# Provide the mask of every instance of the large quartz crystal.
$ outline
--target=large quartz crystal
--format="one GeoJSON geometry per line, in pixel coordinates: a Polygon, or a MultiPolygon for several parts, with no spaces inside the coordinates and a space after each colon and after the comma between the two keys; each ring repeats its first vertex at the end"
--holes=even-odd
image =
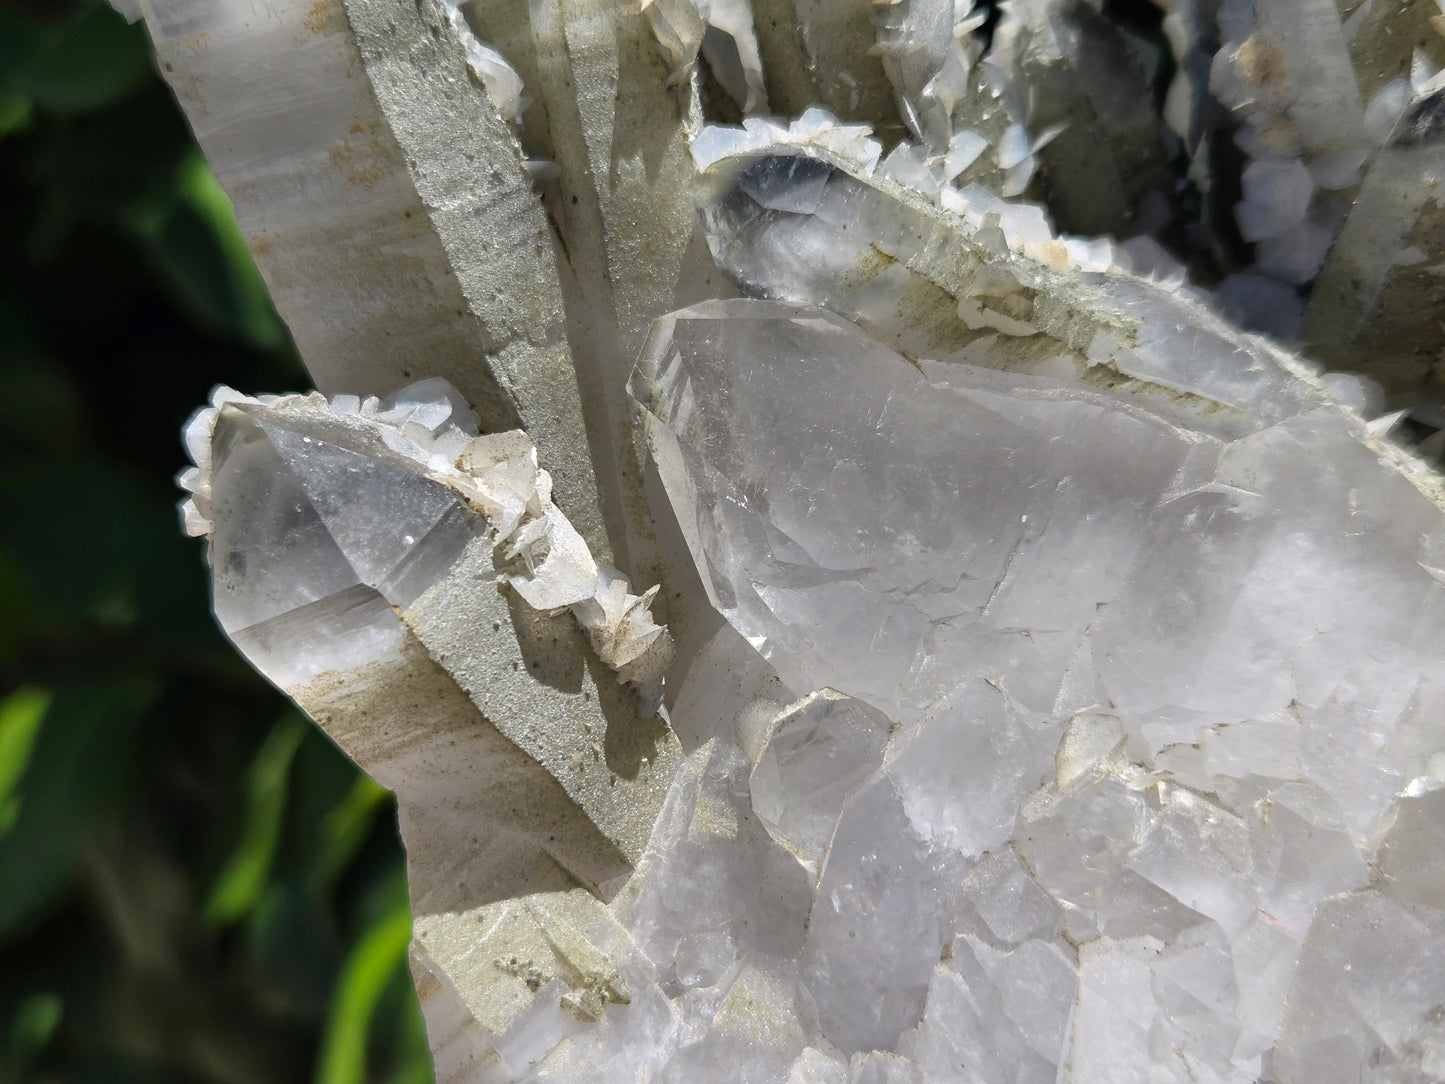
{"type": "Polygon", "coordinates": [[[634,8],[603,0],[136,0],[321,392],[254,398],[222,388],[187,427],[186,528],[207,538],[217,618],[240,650],[398,797],[416,920],[411,961],[441,1081],[829,1082],[1409,1082],[1445,1078],[1445,495],[1429,459],[1440,447],[1442,29],[1435,6],[1287,0],[1175,4],[1151,26],[1130,6],[1023,0],[976,8],[956,0],[645,0],[634,8]],[[1226,318],[1306,341],[1332,372],[1226,318]]]}
{"type": "MultiPolygon", "coordinates": [[[[1383,1041],[1378,967],[1363,971],[1332,909],[1353,898],[1404,942],[1439,936],[1430,911],[1415,913],[1401,884],[1372,875],[1367,860],[1411,828],[1407,811],[1439,787],[1445,600],[1439,506],[1368,447],[1362,422],[1327,404],[1223,438],[1133,395],[967,365],[910,361],[828,312],[735,300],[698,306],[661,320],[638,379],[664,480],[693,541],[714,602],[795,688],[834,687],[886,712],[896,725],[879,769],[841,805],[798,957],[825,1038],[845,1052],[877,1048],[909,1052],[932,1079],[982,1058],[982,1079],[1051,1079],[1065,1065],[1080,1079],[1151,1079],[1151,1042],[1169,1051],[1154,1069],[1206,1065],[1221,1079],[1311,1080],[1346,1050],[1352,1064],[1398,1058],[1403,1072],[1445,1069],[1429,1013],[1445,994],[1445,966],[1388,999],[1388,1012],[1411,1017],[1395,1041],[1383,1041]],[[1322,1031],[1311,997],[1349,1003],[1322,1031]]],[[[821,787],[804,793],[830,814],[838,805],[821,787]]]]}

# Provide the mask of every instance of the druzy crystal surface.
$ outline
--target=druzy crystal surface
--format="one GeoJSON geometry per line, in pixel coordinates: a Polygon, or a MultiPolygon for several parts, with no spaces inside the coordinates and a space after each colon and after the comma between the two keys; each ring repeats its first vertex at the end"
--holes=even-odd
{"type": "Polygon", "coordinates": [[[853,0],[557,0],[135,0],[321,392],[253,398],[221,388],[187,428],[186,529],[207,538],[218,619],[241,651],[398,797],[414,910],[413,969],[441,1081],[1048,1082],[1410,1082],[1445,1078],[1445,527],[1441,386],[1442,16],[1436,3],[1184,2],[1152,15],[1075,1],[853,0]]]}

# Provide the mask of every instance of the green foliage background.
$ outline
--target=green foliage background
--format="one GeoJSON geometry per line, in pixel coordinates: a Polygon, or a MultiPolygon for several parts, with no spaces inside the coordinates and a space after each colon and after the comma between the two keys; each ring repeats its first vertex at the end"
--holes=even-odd
{"type": "Polygon", "coordinates": [[[404,962],[410,924],[393,803],[234,654],[210,619],[201,543],[179,533],[172,476],[184,461],[177,430],[218,381],[249,391],[299,389],[308,383],[217,184],[157,72],[143,27],[128,25],[99,0],[6,0],[0,7],[0,1081],[420,1082],[432,1079],[422,1026],[404,962]]]}

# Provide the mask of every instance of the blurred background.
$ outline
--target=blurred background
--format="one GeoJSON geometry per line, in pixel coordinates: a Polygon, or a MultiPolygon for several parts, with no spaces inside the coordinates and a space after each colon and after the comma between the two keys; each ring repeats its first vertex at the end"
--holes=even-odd
{"type": "Polygon", "coordinates": [[[230,649],[210,618],[202,544],[179,533],[172,476],[184,464],[178,428],[217,382],[250,392],[304,389],[309,384],[235,225],[230,207],[157,73],[143,27],[128,25],[101,0],[0,0],[0,1081],[425,1082],[433,1076],[404,956],[411,925],[393,803],[230,649]]]}

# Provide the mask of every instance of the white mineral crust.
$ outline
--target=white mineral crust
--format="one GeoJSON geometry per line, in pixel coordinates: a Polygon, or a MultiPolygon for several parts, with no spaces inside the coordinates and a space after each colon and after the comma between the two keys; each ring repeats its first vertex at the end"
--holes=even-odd
{"type": "Polygon", "coordinates": [[[441,1081],[828,1082],[1407,1082],[1445,1078],[1445,520],[1439,477],[1385,438],[1398,420],[1371,381],[1329,373],[1219,317],[1221,305],[1288,333],[1318,276],[1308,327],[1328,327],[1346,361],[1375,357],[1396,406],[1431,417],[1417,390],[1438,362],[1440,19],[1435,3],[1181,2],[1165,21],[1181,66],[1162,124],[1144,100],[1139,45],[1092,3],[1006,0],[990,46],[983,12],[959,1],[477,0],[138,0],[169,71],[325,396],[218,396],[187,428],[186,529],[208,538],[218,619],[240,649],[398,798],[415,915],[412,965],[441,1081]],[[1164,162],[1178,151],[1203,192],[1205,232],[1227,192],[1253,261],[1208,297],[1160,242],[1178,210],[1164,162]],[[1224,177],[1221,144],[1235,137],[1246,162],[1224,177]]]}

